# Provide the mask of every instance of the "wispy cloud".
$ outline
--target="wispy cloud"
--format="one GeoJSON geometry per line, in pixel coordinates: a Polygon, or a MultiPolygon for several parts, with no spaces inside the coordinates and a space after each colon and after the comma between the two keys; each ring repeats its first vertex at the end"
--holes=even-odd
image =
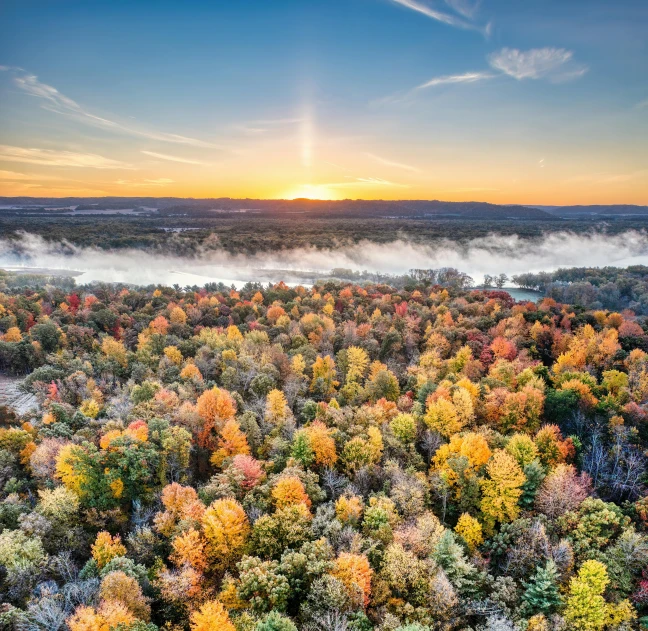
{"type": "Polygon", "coordinates": [[[496,75],[486,72],[469,72],[461,74],[441,76],[433,78],[415,88],[414,91],[418,91],[434,87],[451,84],[473,83],[493,78],[496,75]]]}
{"type": "Polygon", "coordinates": [[[219,146],[209,142],[186,136],[152,130],[147,130],[123,124],[114,120],[96,115],[59,91],[54,87],[40,81],[36,75],[26,73],[20,68],[5,66],[0,66],[0,71],[8,71],[14,75],[13,80],[14,84],[27,94],[43,101],[44,109],[73,118],[86,124],[138,137],[164,142],[207,148],[216,148],[219,146]]]}
{"type": "Polygon", "coordinates": [[[174,182],[174,179],[164,178],[158,178],[154,179],[145,179],[141,181],[125,180],[124,179],[116,180],[115,183],[123,186],[132,187],[156,187],[165,186],[174,182]]]}
{"type": "Polygon", "coordinates": [[[366,155],[377,162],[384,165],[412,172],[420,172],[420,169],[410,165],[387,159],[372,153],[367,153],[366,155]]]}
{"type": "Polygon", "coordinates": [[[472,19],[475,15],[479,8],[481,1],[470,2],[469,0],[445,0],[445,3],[453,10],[457,13],[467,18],[472,19]]]}
{"type": "Polygon", "coordinates": [[[4,145],[0,145],[0,160],[15,162],[57,167],[73,167],[103,169],[134,169],[132,165],[95,154],[35,148],[26,148],[4,145]]]}
{"type": "Polygon", "coordinates": [[[12,171],[0,170],[0,180],[7,181],[17,182],[18,181],[25,181],[58,180],[63,179],[55,176],[50,176],[27,174],[12,171]]]}
{"type": "Polygon", "coordinates": [[[303,118],[280,118],[276,119],[262,119],[254,120],[239,124],[234,126],[235,129],[248,135],[254,135],[263,134],[278,128],[291,125],[297,124],[302,122],[303,118]]]}
{"type": "Polygon", "coordinates": [[[446,0],[445,4],[454,12],[452,13],[438,9],[436,6],[424,0],[391,0],[393,2],[424,15],[429,18],[453,27],[469,30],[477,30],[488,36],[490,29],[490,24],[482,25],[476,23],[473,18],[478,7],[478,3],[474,4],[460,0],[446,0]]]}
{"type": "Polygon", "coordinates": [[[573,58],[573,52],[565,49],[548,47],[524,51],[518,49],[504,48],[490,55],[489,60],[491,66],[495,69],[518,80],[531,79],[535,80],[545,78],[553,82],[563,82],[583,76],[588,70],[587,66],[576,63],[573,58]]]}
{"type": "Polygon", "coordinates": [[[374,187],[388,187],[409,188],[409,185],[403,184],[380,178],[370,177],[349,177],[349,181],[343,182],[334,182],[321,185],[322,187],[329,188],[355,188],[359,186],[374,187]]]}
{"type": "Polygon", "coordinates": [[[486,71],[477,71],[458,74],[437,76],[405,92],[396,93],[373,102],[377,104],[399,103],[412,99],[421,92],[433,88],[454,85],[469,84],[492,79],[502,75],[510,76],[517,80],[530,79],[546,79],[554,83],[560,83],[581,77],[588,71],[588,66],[574,62],[573,52],[565,49],[552,48],[548,47],[526,51],[521,51],[517,49],[505,48],[490,55],[488,60],[493,70],[498,72],[486,71]]]}
{"type": "Polygon", "coordinates": [[[403,102],[413,98],[422,91],[432,88],[443,86],[474,83],[494,78],[497,75],[484,71],[477,72],[468,72],[461,74],[437,76],[432,78],[408,91],[392,94],[377,101],[377,103],[383,104],[403,102]]]}
{"type": "Polygon", "coordinates": [[[645,100],[641,101],[635,105],[635,108],[638,109],[648,109],[648,99],[643,99],[645,100]]]}
{"type": "Polygon", "coordinates": [[[159,159],[174,162],[187,164],[198,165],[202,165],[207,166],[207,163],[191,159],[155,152],[144,150],[140,153],[159,159]]]}

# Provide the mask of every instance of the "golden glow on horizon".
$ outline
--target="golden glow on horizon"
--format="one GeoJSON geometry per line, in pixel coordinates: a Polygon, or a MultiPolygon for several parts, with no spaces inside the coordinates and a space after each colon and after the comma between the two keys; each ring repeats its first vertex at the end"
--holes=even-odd
{"type": "Polygon", "coordinates": [[[277,196],[282,199],[294,199],[303,198],[319,200],[338,200],[342,197],[333,190],[325,185],[316,185],[304,184],[290,190],[284,194],[277,196]]]}

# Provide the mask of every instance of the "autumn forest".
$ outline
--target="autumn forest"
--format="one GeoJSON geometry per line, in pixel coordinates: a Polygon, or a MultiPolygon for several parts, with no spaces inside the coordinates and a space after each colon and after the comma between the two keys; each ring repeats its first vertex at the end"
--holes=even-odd
{"type": "Polygon", "coordinates": [[[102,285],[73,288],[51,284],[6,287],[0,297],[0,363],[5,374],[27,375],[19,387],[38,404],[23,415],[4,408],[0,430],[0,602],[1,629],[118,631],[471,631],[632,630],[648,617],[648,499],[646,495],[646,450],[648,443],[648,326],[631,311],[590,310],[546,299],[516,303],[505,291],[465,289],[413,281],[403,287],[330,282],[311,287],[249,284],[238,291],[218,284],[201,289],[102,285]]]}

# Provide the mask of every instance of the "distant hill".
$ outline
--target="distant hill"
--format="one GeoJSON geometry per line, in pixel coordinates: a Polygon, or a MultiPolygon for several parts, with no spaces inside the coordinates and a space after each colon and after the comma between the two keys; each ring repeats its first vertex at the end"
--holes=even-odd
{"type": "Polygon", "coordinates": [[[556,216],[568,218],[580,215],[585,216],[599,215],[616,216],[621,216],[628,215],[635,216],[648,215],[648,206],[617,204],[611,205],[583,205],[561,206],[547,206],[541,205],[528,207],[543,210],[556,216]]]}
{"type": "Polygon", "coordinates": [[[138,209],[157,209],[160,215],[185,215],[195,217],[213,217],[215,213],[238,213],[279,215],[304,214],[311,216],[420,218],[424,219],[443,218],[501,220],[507,219],[556,221],[556,214],[541,208],[518,205],[500,205],[481,202],[450,202],[435,200],[400,200],[396,201],[376,200],[314,200],[308,199],[274,200],[218,198],[210,199],[137,197],[65,198],[2,197],[0,201],[0,213],[50,213],[57,209],[76,209],[75,212],[86,212],[91,210],[138,209]]]}

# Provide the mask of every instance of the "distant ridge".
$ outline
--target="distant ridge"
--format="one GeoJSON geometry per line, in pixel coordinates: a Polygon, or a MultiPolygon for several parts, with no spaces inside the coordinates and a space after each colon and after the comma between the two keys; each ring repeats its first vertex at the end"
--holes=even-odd
{"type": "Polygon", "coordinates": [[[50,210],[57,208],[98,209],[128,209],[157,210],[161,215],[184,214],[195,217],[211,217],[216,213],[240,212],[277,215],[306,213],[312,216],[420,218],[446,218],[504,220],[509,219],[555,220],[583,216],[648,216],[648,206],[622,204],[553,206],[549,205],[495,204],[475,201],[457,202],[437,200],[372,200],[354,199],[336,200],[294,199],[210,198],[143,197],[71,197],[65,198],[39,197],[0,197],[0,213],[22,209],[32,211],[39,209],[50,210]]]}
{"type": "Polygon", "coordinates": [[[624,215],[648,215],[648,206],[620,204],[613,204],[611,205],[582,205],[560,206],[532,205],[527,207],[543,210],[562,217],[568,217],[576,215],[613,215],[617,216],[624,215]]]}
{"type": "Polygon", "coordinates": [[[216,213],[241,212],[256,214],[286,215],[299,213],[313,216],[418,218],[422,219],[443,218],[504,220],[509,219],[557,220],[556,215],[543,209],[520,205],[501,205],[482,202],[454,202],[435,200],[322,200],[300,199],[289,200],[217,198],[210,199],[137,197],[60,198],[0,197],[0,212],[34,211],[40,208],[49,212],[57,208],[98,209],[156,209],[162,215],[212,216],[216,213]]]}

